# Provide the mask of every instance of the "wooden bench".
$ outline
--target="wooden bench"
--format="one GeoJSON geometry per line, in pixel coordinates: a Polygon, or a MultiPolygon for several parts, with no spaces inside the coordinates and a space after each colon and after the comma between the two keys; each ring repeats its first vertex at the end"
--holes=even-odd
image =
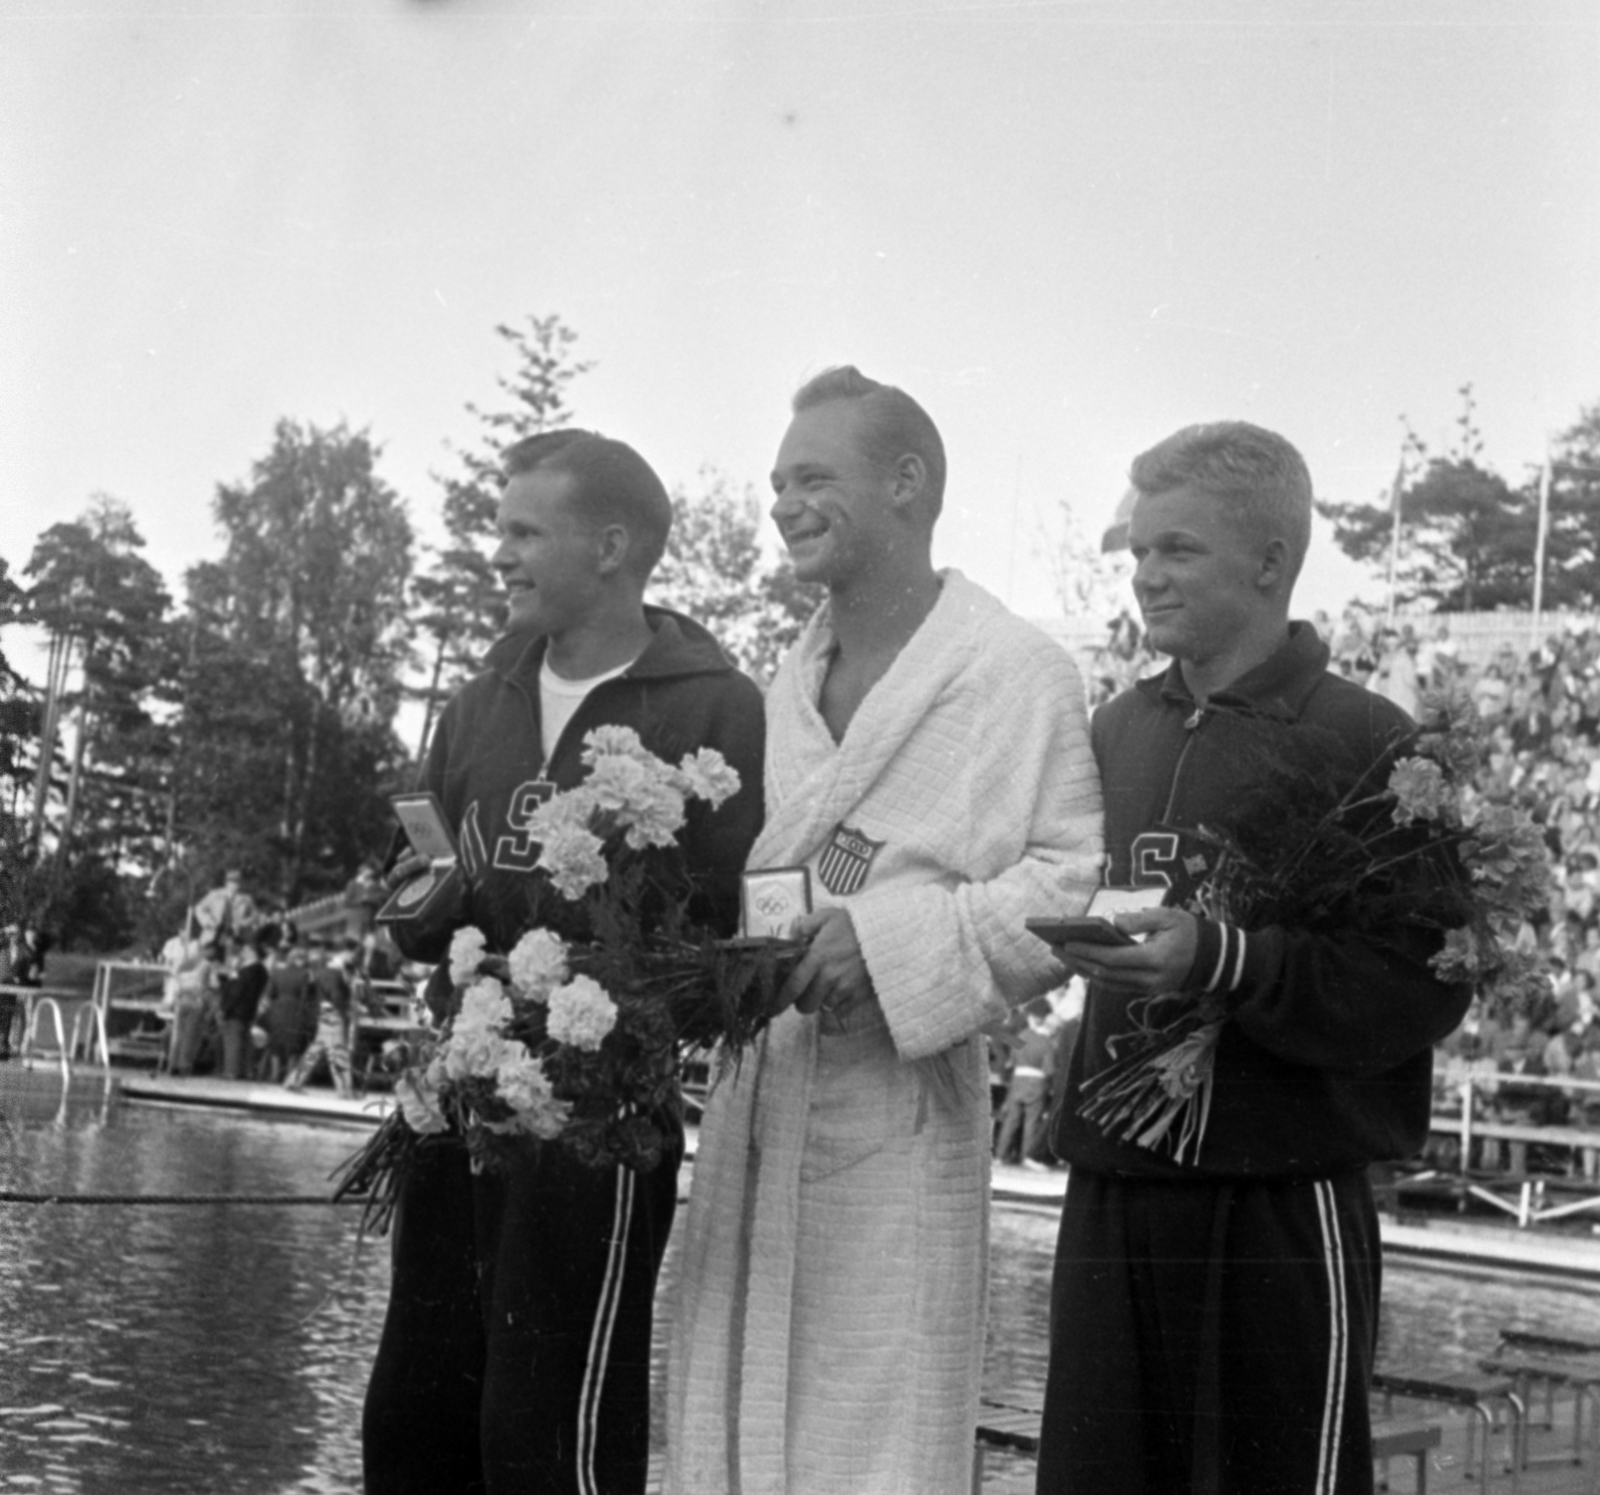
{"type": "Polygon", "coordinates": [[[1519,1490],[1525,1407],[1513,1377],[1472,1371],[1450,1372],[1415,1366],[1381,1368],[1373,1374],[1372,1388],[1383,1395],[1385,1419],[1391,1416],[1395,1397],[1454,1406],[1465,1410],[1469,1416],[1464,1474],[1470,1479],[1474,1462],[1475,1430],[1481,1430],[1481,1451],[1478,1460],[1483,1488],[1488,1489],[1492,1459],[1492,1436],[1496,1426],[1495,1407],[1505,1407],[1506,1460],[1512,1492],[1519,1490]]]}
{"type": "Polygon", "coordinates": [[[1427,1487],[1428,1454],[1442,1443],[1442,1430],[1438,1425],[1421,1421],[1398,1419],[1386,1419],[1373,1422],[1371,1432],[1373,1461],[1383,1466],[1377,1484],[1379,1490],[1389,1489],[1388,1466],[1391,1459],[1402,1457],[1414,1458],[1414,1487],[1419,1495],[1425,1495],[1427,1487]]]}
{"type": "Polygon", "coordinates": [[[1543,1393],[1544,1427],[1554,1429],[1555,1394],[1562,1389],[1573,1393],[1573,1433],[1570,1453],[1537,1461],[1583,1464],[1585,1448],[1585,1403],[1591,1407],[1588,1441],[1595,1451],[1600,1452],[1600,1352],[1600,1342],[1512,1329],[1501,1331],[1498,1349],[1479,1363],[1488,1374],[1511,1376],[1526,1407],[1521,1460],[1523,1468],[1531,1464],[1528,1443],[1534,1393],[1543,1393]]]}
{"type": "Polygon", "coordinates": [[[1002,1390],[981,1396],[975,1439],[971,1495],[981,1495],[984,1476],[985,1449],[994,1448],[1036,1455],[1039,1448],[1043,1402],[1037,1395],[1026,1391],[1002,1390]]]}
{"type": "Polygon", "coordinates": [[[1041,1435],[1042,1402],[1023,1393],[1001,1393],[1003,1399],[987,1397],[981,1398],[977,1434],[978,1440],[988,1446],[1008,1448],[1021,1452],[1038,1453],[1041,1435]]]}
{"type": "Polygon", "coordinates": [[[1516,1346],[1563,1353],[1586,1355],[1600,1355],[1600,1339],[1578,1337],[1541,1330],[1524,1330],[1513,1328],[1504,1328],[1499,1331],[1500,1342],[1506,1346],[1516,1346]]]}

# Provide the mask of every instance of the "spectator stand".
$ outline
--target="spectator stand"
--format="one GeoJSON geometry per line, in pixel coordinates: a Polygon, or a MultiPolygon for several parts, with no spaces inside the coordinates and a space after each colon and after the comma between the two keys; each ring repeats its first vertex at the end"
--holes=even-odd
{"type": "Polygon", "coordinates": [[[1509,1091],[1520,1099],[1543,1094],[1557,1100],[1600,1101],[1600,1082],[1522,1074],[1488,1074],[1446,1066],[1441,1084],[1436,1081],[1436,1104],[1431,1123],[1430,1153],[1438,1162],[1395,1178],[1394,1186],[1400,1193],[1438,1184],[1514,1217],[1520,1229],[1600,1211],[1600,1178],[1596,1178],[1596,1163],[1600,1158],[1600,1128],[1539,1123],[1521,1118],[1531,1114],[1519,1107],[1510,1120],[1498,1102],[1509,1091]]]}

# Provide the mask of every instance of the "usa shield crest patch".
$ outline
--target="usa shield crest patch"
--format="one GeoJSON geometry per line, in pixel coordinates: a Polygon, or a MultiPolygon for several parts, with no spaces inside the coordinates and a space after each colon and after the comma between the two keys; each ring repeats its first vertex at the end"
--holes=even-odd
{"type": "Polygon", "coordinates": [[[816,871],[820,881],[835,897],[844,897],[856,893],[866,881],[873,860],[886,842],[872,840],[858,830],[849,827],[841,822],[819,858],[816,871]]]}

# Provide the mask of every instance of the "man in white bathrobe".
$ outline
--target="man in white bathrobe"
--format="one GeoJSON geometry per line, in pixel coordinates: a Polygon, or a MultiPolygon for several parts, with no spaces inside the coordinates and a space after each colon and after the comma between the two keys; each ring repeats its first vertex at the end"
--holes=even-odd
{"type": "Polygon", "coordinates": [[[939,433],[916,401],[847,367],[822,373],[801,390],[773,472],[774,517],[801,579],[827,585],[829,597],[780,669],[768,698],[767,820],[750,867],[808,866],[817,908],[795,928],[810,948],[781,995],[787,1009],[710,1098],[694,1172],[669,1373],[667,1491],[679,1495],[963,1495],[969,1485],[984,1329],[990,1120],[983,1027],[1060,979],[1047,947],[1024,930],[1027,916],[1080,913],[1100,873],[1100,805],[1079,677],[1065,653],[957,572],[934,570],[930,549],[946,468],[939,433]]]}

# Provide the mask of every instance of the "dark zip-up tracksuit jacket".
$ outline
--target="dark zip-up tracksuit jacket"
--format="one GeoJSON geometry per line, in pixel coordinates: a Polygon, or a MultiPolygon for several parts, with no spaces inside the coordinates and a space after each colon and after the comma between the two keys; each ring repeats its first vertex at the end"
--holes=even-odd
{"type": "MultiPolygon", "coordinates": [[[[507,952],[529,926],[530,889],[539,849],[525,828],[543,793],[534,787],[547,781],[561,791],[578,785],[587,773],[581,761],[584,735],[598,725],[623,725],[637,730],[645,748],[671,763],[702,747],[716,748],[740,775],[741,790],[714,813],[704,802],[691,802],[679,842],[682,865],[698,889],[693,912],[729,934],[737,923],[739,874],[762,819],[763,702],[758,687],[734,668],[712,636],[694,621],[666,609],[645,608],[654,635],[641,656],[621,675],[603,682],[584,698],[546,763],[541,748],[539,675],[546,645],[544,637],[514,633],[500,639],[487,655],[487,667],[448,703],[433,736],[421,785],[437,795],[456,837],[469,893],[463,922],[482,928],[492,949],[507,952]]],[[[448,948],[450,929],[421,944],[409,940],[406,954],[421,960],[440,960],[448,948]]],[[[541,905],[564,936],[583,933],[563,921],[562,899],[545,899],[541,905]]]]}
{"type": "MultiPolygon", "coordinates": [[[[668,1138],[659,1167],[637,1175],[622,1167],[589,1168],[558,1147],[529,1141],[501,1169],[472,1173],[464,1149],[420,1149],[404,1182],[396,1223],[390,1302],[362,1416],[365,1487],[372,1495],[432,1495],[442,1490],[640,1493],[645,1487],[649,1442],[649,1374],[653,1294],[676,1205],[681,1138],[668,1138]]],[[[647,748],[670,763],[701,747],[717,748],[741,777],[741,790],[718,810],[692,802],[676,852],[663,853],[663,869],[687,872],[694,888],[692,912],[731,934],[737,918],[739,876],[762,817],[763,702],[756,686],[732,667],[710,634],[686,617],[647,607],[653,638],[634,665],[585,696],[546,764],[541,749],[539,675],[546,641],[515,633],[492,648],[485,670],[448,704],[432,742],[423,783],[436,794],[455,833],[468,890],[461,922],[479,926],[494,949],[507,952],[530,926],[536,900],[539,922],[579,938],[578,905],[536,891],[545,882],[526,823],[549,782],[564,790],[583,780],[582,737],[599,724],[632,726],[647,748]]],[[[418,959],[441,959],[453,932],[445,927],[406,951],[418,959]]]]}
{"type": "MultiPolygon", "coordinates": [[[[1440,938],[1424,928],[1397,927],[1387,939],[1279,928],[1252,930],[1241,946],[1225,926],[1202,921],[1200,947],[1185,988],[1204,989],[1218,973],[1232,1012],[1217,1047],[1212,1113],[1198,1157],[1180,1166],[1165,1154],[1113,1139],[1078,1114],[1083,1081],[1108,1064],[1107,1040],[1129,1029],[1128,997],[1092,987],[1051,1136],[1056,1152],[1069,1163],[1105,1173],[1154,1177],[1315,1177],[1416,1153],[1428,1134],[1432,1044],[1456,1027],[1470,998],[1467,988],[1440,982],[1426,965],[1440,938]]],[[[1176,663],[1101,708],[1092,725],[1094,752],[1103,773],[1109,886],[1170,885],[1168,904],[1183,905],[1208,869],[1211,852],[1192,832],[1201,825],[1227,825],[1245,790],[1260,718],[1333,734],[1359,765],[1371,764],[1415,731],[1409,717],[1387,700],[1327,670],[1328,649],[1308,625],[1296,623],[1280,652],[1196,709],[1176,663]]]]}

